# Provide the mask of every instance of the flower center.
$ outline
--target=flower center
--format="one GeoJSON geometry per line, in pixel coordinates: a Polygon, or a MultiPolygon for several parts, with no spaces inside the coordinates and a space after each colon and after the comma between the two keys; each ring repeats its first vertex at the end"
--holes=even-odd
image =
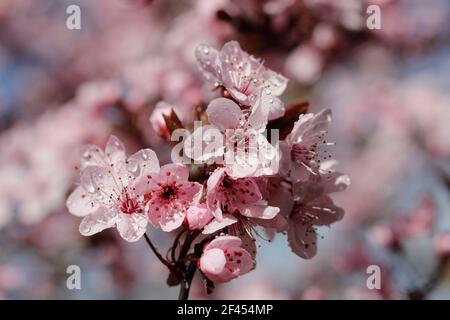
{"type": "Polygon", "coordinates": [[[121,204],[120,209],[122,213],[131,215],[133,214],[142,212],[142,209],[136,197],[131,197],[128,192],[126,193],[125,194],[125,199],[122,200],[121,204]]]}
{"type": "Polygon", "coordinates": [[[177,192],[177,187],[175,186],[165,185],[162,189],[160,195],[162,199],[166,200],[170,200],[174,198],[176,196],[177,192]]]}

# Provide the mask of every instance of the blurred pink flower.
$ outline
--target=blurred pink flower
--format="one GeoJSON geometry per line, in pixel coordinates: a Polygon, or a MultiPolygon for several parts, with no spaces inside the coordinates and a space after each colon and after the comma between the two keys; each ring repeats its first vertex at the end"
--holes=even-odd
{"type": "Polygon", "coordinates": [[[414,238],[419,237],[428,233],[432,230],[433,222],[434,220],[435,208],[433,200],[430,196],[424,196],[420,201],[417,207],[413,211],[408,214],[404,214],[399,216],[394,219],[392,228],[394,232],[398,237],[405,238],[414,238]]]}

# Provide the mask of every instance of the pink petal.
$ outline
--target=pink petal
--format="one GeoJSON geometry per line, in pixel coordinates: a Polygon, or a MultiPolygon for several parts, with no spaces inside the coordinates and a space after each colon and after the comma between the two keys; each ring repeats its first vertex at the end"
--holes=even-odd
{"type": "Polygon", "coordinates": [[[113,212],[101,207],[95,212],[88,215],[84,217],[80,224],[79,229],[80,233],[85,236],[90,236],[99,232],[103,230],[114,226],[118,218],[117,213],[113,212]]]}
{"type": "Polygon", "coordinates": [[[243,114],[241,110],[238,105],[229,99],[223,98],[217,98],[210,102],[206,110],[208,117],[208,121],[219,129],[219,130],[224,131],[227,129],[234,129],[239,127],[243,114]]]}
{"type": "Polygon", "coordinates": [[[143,236],[146,231],[147,223],[147,219],[144,215],[140,214],[135,214],[129,215],[121,214],[120,219],[117,223],[117,228],[120,234],[123,239],[129,242],[134,242],[139,240],[143,236]]]}
{"type": "Polygon", "coordinates": [[[203,234],[211,234],[224,228],[228,226],[238,222],[238,219],[234,217],[231,215],[223,215],[222,219],[220,221],[216,219],[212,220],[209,224],[204,227],[203,234]]]}
{"type": "Polygon", "coordinates": [[[183,212],[178,211],[180,212],[174,212],[174,214],[170,216],[167,212],[163,214],[161,218],[159,223],[161,227],[162,230],[166,232],[170,232],[176,229],[181,226],[184,221],[186,214],[183,212]]]}
{"type": "Polygon", "coordinates": [[[266,220],[275,218],[275,216],[279,213],[280,209],[278,207],[274,207],[265,205],[259,205],[255,206],[252,206],[247,208],[242,211],[241,212],[242,215],[252,218],[264,219],[266,220]]]}
{"type": "Polygon", "coordinates": [[[284,105],[278,98],[276,102],[277,103],[272,103],[270,106],[269,110],[268,119],[269,121],[272,120],[280,118],[283,116],[284,116],[286,110],[284,105]]]}
{"type": "Polygon", "coordinates": [[[267,77],[266,81],[267,81],[270,87],[270,89],[273,95],[278,96],[282,94],[285,90],[287,86],[288,80],[287,78],[282,75],[271,70],[267,70],[265,76],[267,77]]]}
{"type": "Polygon", "coordinates": [[[139,195],[143,195],[149,193],[151,190],[160,189],[160,186],[157,184],[158,182],[154,175],[159,176],[158,172],[157,174],[152,174],[142,175],[133,183],[133,187],[135,191],[135,193],[139,195]]]}
{"type": "Polygon", "coordinates": [[[218,248],[223,250],[227,249],[240,248],[242,243],[241,239],[240,238],[235,236],[226,235],[224,236],[220,236],[216,238],[207,245],[204,250],[209,250],[213,248],[218,248]]]}
{"type": "Polygon", "coordinates": [[[270,90],[261,88],[258,94],[257,99],[253,107],[250,115],[248,118],[248,122],[254,130],[264,130],[267,124],[268,120],[269,113],[271,105],[275,103],[274,97],[270,94],[270,90]]]}
{"type": "Polygon", "coordinates": [[[189,170],[186,166],[182,164],[177,163],[175,164],[168,164],[161,167],[159,174],[159,182],[167,184],[177,183],[178,184],[188,181],[189,174],[189,170]]]}
{"type": "Polygon", "coordinates": [[[312,231],[310,226],[304,225],[301,223],[289,225],[288,232],[287,231],[289,245],[294,253],[301,257],[305,259],[310,259],[316,255],[317,249],[316,243],[317,239],[316,232],[312,231]]]}
{"type": "Polygon", "coordinates": [[[129,172],[133,174],[134,177],[138,177],[140,175],[146,175],[152,173],[158,172],[160,168],[159,161],[155,152],[151,149],[142,149],[137,152],[128,158],[127,163],[127,168],[129,172]]]}
{"type": "Polygon", "coordinates": [[[66,206],[71,214],[82,217],[95,211],[98,209],[98,205],[90,199],[91,198],[83,188],[79,186],[70,194],[66,202],[66,206]]]}
{"type": "Polygon", "coordinates": [[[219,81],[219,77],[218,70],[220,70],[220,65],[218,61],[218,54],[217,50],[209,46],[205,45],[199,45],[195,51],[195,55],[198,62],[205,78],[211,81],[219,81]]]}
{"type": "Polygon", "coordinates": [[[109,164],[109,160],[108,158],[100,148],[94,145],[86,145],[81,148],[80,153],[80,154],[81,161],[80,166],[82,170],[88,166],[108,166],[109,164]]]}
{"type": "Polygon", "coordinates": [[[207,180],[207,200],[206,202],[208,207],[211,211],[214,216],[218,219],[222,219],[222,212],[220,207],[219,198],[220,194],[217,190],[226,174],[224,168],[220,168],[215,170],[207,180]]]}
{"type": "Polygon", "coordinates": [[[226,261],[224,253],[221,249],[215,248],[211,248],[213,249],[205,250],[200,259],[199,265],[200,269],[210,280],[214,281],[221,278],[220,277],[216,277],[222,273],[225,267],[226,261]]]}
{"type": "Polygon", "coordinates": [[[183,150],[186,156],[197,161],[203,162],[208,161],[216,161],[220,159],[223,155],[224,150],[223,143],[224,138],[222,134],[215,126],[211,125],[203,125],[195,129],[193,133],[188,135],[184,142],[183,150]]]}
{"type": "Polygon", "coordinates": [[[114,197],[122,192],[117,182],[107,168],[103,167],[95,167],[91,166],[93,167],[88,167],[83,170],[80,177],[81,186],[86,192],[90,197],[94,196],[105,201],[108,201],[110,196],[114,197]]]}
{"type": "Polygon", "coordinates": [[[334,205],[332,199],[326,196],[323,196],[317,199],[316,199],[308,204],[308,212],[316,217],[314,221],[314,225],[329,225],[333,223],[342,219],[344,215],[344,210],[334,205]]]}
{"type": "Polygon", "coordinates": [[[110,161],[115,164],[117,163],[124,162],[126,158],[125,148],[123,144],[116,136],[113,135],[108,139],[105,150],[105,154],[109,157],[110,161]]]}
{"type": "Polygon", "coordinates": [[[205,204],[197,204],[199,205],[194,205],[190,206],[186,213],[186,217],[188,224],[190,230],[200,230],[208,224],[213,218],[213,216],[210,211],[206,206],[205,204]]]}
{"type": "Polygon", "coordinates": [[[187,203],[193,202],[197,202],[199,201],[201,196],[202,196],[202,192],[203,188],[202,185],[196,182],[187,182],[178,186],[178,202],[184,203],[184,201],[189,202],[187,203]]]}
{"type": "Polygon", "coordinates": [[[253,258],[250,254],[250,253],[245,250],[241,248],[236,248],[238,249],[233,249],[232,253],[232,257],[234,254],[233,260],[227,262],[226,267],[232,269],[232,272],[236,277],[244,274],[247,273],[253,269],[255,265],[253,258]],[[236,254],[237,252],[239,255],[238,257],[236,254]]]}

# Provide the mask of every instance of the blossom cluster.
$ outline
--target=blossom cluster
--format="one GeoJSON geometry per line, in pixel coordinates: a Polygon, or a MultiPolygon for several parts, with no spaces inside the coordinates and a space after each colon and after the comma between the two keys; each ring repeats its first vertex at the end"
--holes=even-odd
{"type": "MultiPolygon", "coordinates": [[[[152,149],[142,149],[127,158],[124,144],[115,136],[110,137],[104,150],[94,145],[87,145],[81,151],[79,170],[79,184],[67,199],[67,206],[71,214],[83,217],[79,229],[82,235],[89,236],[108,228],[116,227],[123,240],[135,242],[145,235],[148,225],[166,232],[178,232],[170,261],[161,258],[175,276],[186,280],[189,268],[185,264],[194,260],[194,265],[209,282],[227,282],[255,268],[256,242],[261,231],[270,236],[276,233],[285,233],[292,251],[302,258],[309,259],[315,256],[317,249],[317,227],[330,225],[343,218],[344,210],[333,203],[331,194],[345,189],[350,183],[349,177],[335,170],[336,162],[328,153],[326,136],[331,118],[331,111],[327,109],[314,113],[298,113],[287,135],[278,140],[265,136],[270,124],[285,116],[286,107],[280,97],[287,87],[288,79],[266,67],[261,61],[242,50],[236,41],[230,41],[220,50],[204,45],[197,46],[195,54],[202,74],[217,95],[203,108],[197,108],[197,119],[217,131],[225,147],[209,152],[207,148],[197,148],[196,137],[200,139],[202,145],[209,140],[203,127],[198,128],[184,141],[183,148],[185,157],[197,160],[193,163],[180,161],[160,166],[158,157],[152,149]],[[256,148],[260,157],[253,157],[251,148],[256,148]],[[177,260],[175,252],[181,244],[177,260]],[[252,139],[256,144],[248,146],[252,139]],[[226,161],[230,157],[235,161],[226,161]]],[[[189,130],[189,125],[179,121],[174,107],[162,101],[159,105],[168,108],[156,108],[149,121],[167,138],[177,129],[189,130]]]]}

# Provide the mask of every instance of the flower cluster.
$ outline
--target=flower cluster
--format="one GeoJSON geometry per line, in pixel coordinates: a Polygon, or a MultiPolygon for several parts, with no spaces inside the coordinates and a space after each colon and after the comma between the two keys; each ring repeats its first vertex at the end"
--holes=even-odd
{"type": "MultiPolygon", "coordinates": [[[[349,184],[349,177],[334,170],[336,163],[323,147],[329,144],[325,139],[331,119],[331,111],[324,110],[316,114],[298,112],[287,135],[278,140],[265,134],[275,121],[285,116],[286,107],[280,98],[287,86],[287,78],[269,69],[260,61],[242,50],[237,42],[232,41],[225,44],[220,51],[205,45],[196,48],[196,57],[205,79],[210,81],[218,95],[203,110],[198,110],[198,119],[214,130],[224,146],[211,153],[208,148],[198,148],[197,137],[202,147],[209,139],[203,127],[193,130],[183,145],[184,155],[197,161],[193,162],[167,164],[161,167],[154,151],[150,149],[141,150],[126,159],[124,144],[112,135],[104,151],[95,146],[87,146],[82,150],[79,171],[79,185],[68,198],[67,207],[72,214],[84,217],[79,227],[82,235],[92,235],[107,228],[116,227],[123,239],[132,242],[143,237],[149,224],[166,232],[176,232],[177,236],[165,259],[155,251],[160,259],[171,271],[169,284],[190,283],[197,267],[208,283],[229,281],[255,268],[256,243],[260,230],[270,234],[277,232],[286,234],[292,251],[304,259],[313,258],[317,249],[317,227],[330,225],[343,217],[344,211],[334,204],[330,194],[344,190],[349,184]]],[[[164,122],[153,113],[149,121],[158,120],[157,125],[166,138],[176,129],[188,130],[186,123],[181,124],[172,108],[163,116],[164,122]]]]}

